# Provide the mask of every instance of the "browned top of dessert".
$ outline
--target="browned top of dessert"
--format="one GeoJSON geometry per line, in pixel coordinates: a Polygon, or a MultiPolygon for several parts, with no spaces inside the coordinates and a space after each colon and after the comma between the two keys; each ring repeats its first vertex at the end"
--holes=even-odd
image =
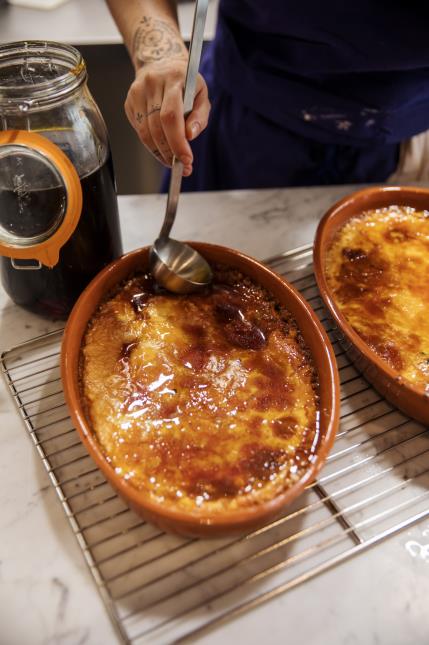
{"type": "Polygon", "coordinates": [[[327,253],[326,262],[326,277],[339,308],[351,326],[377,355],[400,375],[424,390],[429,391],[429,213],[406,207],[393,206],[386,208],[372,210],[348,221],[336,235],[327,253]]]}
{"type": "Polygon", "coordinates": [[[90,322],[82,345],[81,368],[81,388],[88,417],[106,456],[118,475],[156,500],[185,510],[206,511],[235,509],[263,502],[289,487],[301,477],[315,454],[318,438],[318,411],[317,378],[311,359],[296,324],[288,312],[278,306],[266,291],[235,271],[216,268],[214,285],[201,294],[179,296],[157,290],[148,275],[137,275],[128,281],[101,305],[90,322]]]}

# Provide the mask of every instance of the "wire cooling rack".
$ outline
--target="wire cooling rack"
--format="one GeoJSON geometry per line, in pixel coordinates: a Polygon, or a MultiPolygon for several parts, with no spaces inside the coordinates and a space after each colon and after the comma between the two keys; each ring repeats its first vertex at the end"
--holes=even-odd
{"type": "Polygon", "coordinates": [[[61,329],[23,344],[3,353],[1,359],[4,375],[20,414],[57,492],[106,607],[121,639],[126,643],[177,643],[198,635],[306,581],[329,568],[429,515],[429,434],[423,426],[409,419],[386,402],[353,367],[336,340],[330,320],[326,316],[313,276],[311,247],[303,247],[271,259],[268,263],[297,287],[318,313],[332,340],[341,378],[341,423],[334,447],[318,480],[275,522],[241,537],[208,540],[183,538],[167,534],[140,519],[116,494],[87,454],[70,420],[64,401],[59,371],[61,329]]]}

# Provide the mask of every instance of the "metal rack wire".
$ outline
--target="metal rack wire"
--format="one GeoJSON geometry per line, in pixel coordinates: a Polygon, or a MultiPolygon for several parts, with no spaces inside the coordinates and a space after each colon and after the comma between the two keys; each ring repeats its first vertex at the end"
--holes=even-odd
{"type": "Polygon", "coordinates": [[[311,264],[311,247],[303,247],[271,259],[267,262],[296,286],[312,305],[328,331],[334,346],[341,378],[341,424],[333,450],[318,480],[274,523],[241,537],[210,540],[189,539],[166,534],[134,514],[116,494],[92,462],[73,427],[64,402],[59,371],[61,329],[3,352],[1,359],[4,375],[21,416],[55,488],[115,627],[124,643],[181,642],[240,614],[302,583],[429,515],[429,434],[426,429],[392,407],[356,371],[338,343],[325,313],[316,287],[311,264]]]}

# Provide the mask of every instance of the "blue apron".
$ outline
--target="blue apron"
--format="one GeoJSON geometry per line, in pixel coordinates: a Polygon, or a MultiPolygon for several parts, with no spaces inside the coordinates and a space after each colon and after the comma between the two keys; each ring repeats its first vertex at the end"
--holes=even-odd
{"type": "Polygon", "coordinates": [[[208,83],[212,109],[207,130],[192,144],[195,158],[193,175],[183,181],[183,190],[205,190],[377,182],[383,181],[396,169],[401,141],[429,128],[429,48],[427,44],[428,3],[373,0],[353,3],[342,0],[295,2],[289,0],[220,0],[218,24],[215,38],[205,51],[201,70],[208,83]]]}

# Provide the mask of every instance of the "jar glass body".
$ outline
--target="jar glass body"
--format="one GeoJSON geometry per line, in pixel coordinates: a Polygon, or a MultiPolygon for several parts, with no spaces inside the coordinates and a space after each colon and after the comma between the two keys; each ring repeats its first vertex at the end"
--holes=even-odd
{"type": "MultiPolygon", "coordinates": [[[[99,110],[88,89],[86,67],[78,51],[71,47],[54,43],[28,42],[0,46],[0,131],[25,131],[41,135],[57,146],[72,163],[80,181],[82,196],[82,208],[76,228],[60,249],[58,262],[51,268],[32,262],[16,262],[9,257],[1,257],[1,279],[4,288],[14,302],[32,311],[51,318],[66,318],[76,299],[91,279],[106,265],[122,253],[114,175],[106,127],[99,110]]],[[[30,235],[45,229],[54,231],[67,205],[67,196],[60,174],[33,151],[9,148],[0,159],[0,227],[30,235]]]]}

